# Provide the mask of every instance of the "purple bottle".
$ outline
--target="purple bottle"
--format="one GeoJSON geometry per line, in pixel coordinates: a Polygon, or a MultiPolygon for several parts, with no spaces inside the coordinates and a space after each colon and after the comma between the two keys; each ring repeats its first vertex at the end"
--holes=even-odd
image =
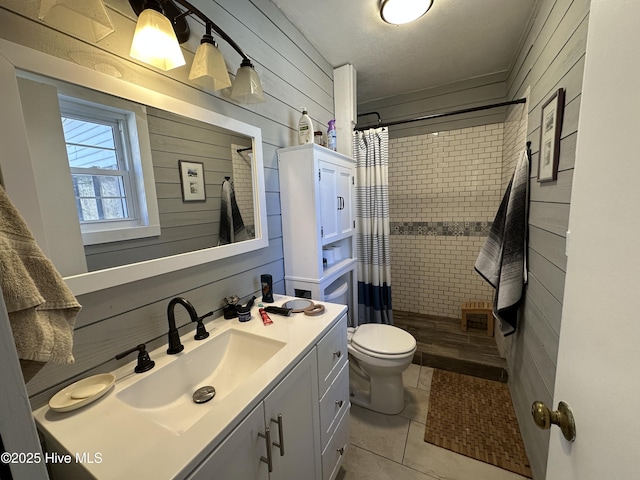
{"type": "Polygon", "coordinates": [[[334,151],[338,150],[337,149],[336,129],[335,124],[335,119],[333,119],[328,122],[327,139],[328,137],[328,148],[334,151]]]}

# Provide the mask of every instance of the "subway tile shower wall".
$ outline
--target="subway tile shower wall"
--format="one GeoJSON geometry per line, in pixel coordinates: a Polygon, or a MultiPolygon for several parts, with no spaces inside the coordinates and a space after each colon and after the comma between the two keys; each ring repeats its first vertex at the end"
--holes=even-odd
{"type": "Polygon", "coordinates": [[[475,271],[473,266],[493,220],[503,194],[502,179],[503,141],[504,123],[391,139],[389,146],[389,183],[392,271],[392,299],[394,309],[454,318],[460,318],[460,303],[471,300],[492,300],[493,290],[475,271]]]}

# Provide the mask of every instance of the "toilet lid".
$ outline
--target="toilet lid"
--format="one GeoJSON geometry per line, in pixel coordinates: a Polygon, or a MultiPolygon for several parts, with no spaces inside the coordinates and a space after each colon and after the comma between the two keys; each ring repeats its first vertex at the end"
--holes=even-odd
{"type": "Polygon", "coordinates": [[[357,328],[351,339],[352,344],[361,349],[380,354],[393,355],[409,353],[416,347],[416,340],[411,334],[397,327],[383,324],[363,324],[357,328]]]}

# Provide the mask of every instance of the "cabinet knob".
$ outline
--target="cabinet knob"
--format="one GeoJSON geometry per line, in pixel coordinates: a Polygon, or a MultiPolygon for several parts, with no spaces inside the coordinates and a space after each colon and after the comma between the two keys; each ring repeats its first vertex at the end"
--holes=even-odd
{"type": "Polygon", "coordinates": [[[337,449],[337,452],[342,456],[344,453],[344,449],[345,451],[344,447],[341,447],[337,449]]]}
{"type": "Polygon", "coordinates": [[[333,356],[339,358],[340,358],[342,354],[340,350],[333,352],[333,356]]]}
{"type": "Polygon", "coordinates": [[[341,408],[343,404],[343,401],[341,400],[336,401],[335,404],[339,407],[337,408],[341,408]]]}

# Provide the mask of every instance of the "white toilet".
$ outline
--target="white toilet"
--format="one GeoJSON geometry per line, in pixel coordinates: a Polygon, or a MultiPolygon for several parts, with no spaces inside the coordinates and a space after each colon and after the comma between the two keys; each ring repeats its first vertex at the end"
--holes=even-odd
{"type": "Polygon", "coordinates": [[[350,375],[354,381],[351,390],[351,403],[378,412],[386,414],[398,414],[404,409],[404,393],[402,373],[411,363],[416,349],[416,340],[411,334],[397,327],[383,324],[363,324],[356,328],[348,328],[348,349],[350,364],[350,375]],[[357,383],[364,383],[369,387],[368,392],[364,389],[357,388],[357,383]]]}

